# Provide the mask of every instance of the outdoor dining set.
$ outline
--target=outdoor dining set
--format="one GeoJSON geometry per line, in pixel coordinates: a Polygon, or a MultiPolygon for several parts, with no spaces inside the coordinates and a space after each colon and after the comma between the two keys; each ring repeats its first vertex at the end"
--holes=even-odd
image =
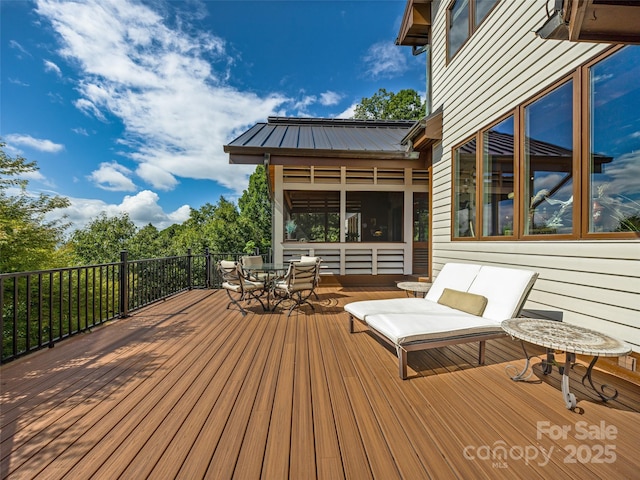
{"type": "Polygon", "coordinates": [[[274,263],[264,263],[261,255],[240,257],[240,261],[222,260],[218,262],[218,270],[222,279],[222,285],[230,299],[227,309],[234,305],[240,310],[243,316],[247,313],[240,302],[250,302],[254,300],[259,302],[264,312],[273,311],[284,302],[289,309],[287,316],[290,316],[293,310],[307,304],[314,310],[314,305],[308,301],[312,295],[316,295],[315,290],[320,280],[320,266],[322,259],[316,256],[303,256],[298,260],[280,264],[274,263]]]}

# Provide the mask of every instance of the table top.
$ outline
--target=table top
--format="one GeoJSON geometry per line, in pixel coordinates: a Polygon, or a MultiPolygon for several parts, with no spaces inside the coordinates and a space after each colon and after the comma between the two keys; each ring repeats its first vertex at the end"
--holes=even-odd
{"type": "Polygon", "coordinates": [[[243,266],[243,269],[250,271],[278,271],[287,270],[289,267],[289,263],[284,264],[270,263],[264,263],[260,265],[247,266],[243,266]]]}
{"type": "Polygon", "coordinates": [[[534,344],[563,351],[594,356],[622,356],[631,352],[630,345],[602,333],[576,325],[555,321],[539,319],[517,318],[503,321],[502,328],[511,336],[534,344]]]}
{"type": "Polygon", "coordinates": [[[403,290],[406,290],[418,292],[426,292],[431,288],[431,283],[423,282],[397,282],[397,287],[403,290]]]}

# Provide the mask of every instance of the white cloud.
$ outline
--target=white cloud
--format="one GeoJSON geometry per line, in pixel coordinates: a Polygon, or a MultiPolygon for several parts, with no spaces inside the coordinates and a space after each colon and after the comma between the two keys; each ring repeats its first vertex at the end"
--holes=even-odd
{"type": "Polygon", "coordinates": [[[30,86],[29,84],[20,80],[20,79],[9,77],[8,80],[11,83],[19,86],[26,87],[30,86]]]}
{"type": "Polygon", "coordinates": [[[330,106],[338,104],[342,98],[342,95],[332,91],[327,91],[320,94],[320,103],[325,106],[330,106]]]}
{"type": "Polygon", "coordinates": [[[56,153],[61,151],[64,149],[64,145],[55,143],[49,140],[35,138],[29,135],[17,134],[8,134],[4,137],[8,144],[13,144],[31,148],[40,151],[50,153],[56,153]]]}
{"type": "Polygon", "coordinates": [[[49,20],[61,39],[60,54],[81,68],[81,80],[77,86],[80,97],[74,104],[78,109],[103,121],[111,114],[124,124],[126,143],[132,150],[131,158],[139,163],[138,174],[157,189],[171,189],[177,184],[176,177],[213,180],[226,187],[239,192],[246,187],[249,170],[230,165],[222,147],[254,123],[275,114],[289,99],[278,93],[263,96],[240,91],[225,84],[233,59],[226,54],[224,41],[210,33],[187,35],[188,28],[173,30],[164,24],[162,17],[145,5],[122,0],[90,0],[83,2],[60,2],[52,0],[38,0],[37,12],[49,20]]]}
{"type": "Polygon", "coordinates": [[[121,215],[127,213],[132,221],[139,229],[150,223],[160,230],[164,229],[175,223],[182,223],[188,219],[190,214],[190,205],[184,205],[172,212],[165,212],[158,203],[160,199],[156,192],[145,190],[131,196],[125,196],[121,204],[108,204],[102,200],[78,198],[69,198],[71,205],[64,209],[60,209],[48,215],[48,219],[56,219],[66,215],[66,221],[71,223],[71,230],[81,229],[102,213],[111,216],[121,215]]]}
{"type": "Polygon", "coordinates": [[[100,189],[111,191],[135,191],[138,189],[129,177],[134,173],[132,171],[121,165],[116,162],[108,163],[104,162],[99,165],[99,169],[92,172],[88,177],[88,179],[94,182],[100,189]]]}
{"type": "Polygon", "coordinates": [[[61,69],[56,64],[51,61],[47,60],[44,60],[44,65],[46,73],[47,72],[53,72],[59,77],[63,76],[62,75],[61,69]]]}
{"type": "Polygon", "coordinates": [[[88,136],[89,136],[89,134],[85,128],[81,127],[78,127],[70,129],[75,133],[79,135],[88,136]]]}
{"type": "Polygon", "coordinates": [[[336,118],[340,118],[347,119],[353,118],[355,114],[355,109],[358,104],[359,103],[354,103],[345,110],[336,116],[336,118]]]}
{"type": "Polygon", "coordinates": [[[32,56],[20,43],[14,40],[10,40],[9,43],[10,47],[18,50],[22,53],[29,56],[32,56]]]}
{"type": "Polygon", "coordinates": [[[365,75],[373,79],[386,78],[392,78],[400,75],[404,73],[408,70],[408,65],[407,60],[401,49],[397,47],[394,43],[383,41],[370,46],[363,58],[365,65],[365,75]]]}

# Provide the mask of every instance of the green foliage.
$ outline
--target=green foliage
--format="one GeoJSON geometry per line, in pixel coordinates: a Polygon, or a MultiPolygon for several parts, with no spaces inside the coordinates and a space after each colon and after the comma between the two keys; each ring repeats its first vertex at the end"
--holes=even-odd
{"type": "Polygon", "coordinates": [[[137,232],[136,227],[127,214],[110,217],[103,213],[83,228],[74,232],[71,238],[71,242],[79,265],[89,265],[120,261],[120,251],[129,249],[133,244],[132,240],[137,232]]]}
{"type": "Polygon", "coordinates": [[[392,119],[399,120],[404,119],[417,120],[425,116],[426,112],[426,104],[421,99],[418,93],[412,89],[405,89],[401,90],[397,93],[389,92],[385,89],[381,87],[371,98],[362,98],[360,104],[355,107],[354,119],[392,119]]]}
{"type": "Polygon", "coordinates": [[[266,170],[264,166],[258,165],[255,171],[249,178],[249,185],[238,200],[238,204],[240,212],[239,219],[246,241],[243,251],[250,253],[254,251],[256,247],[265,253],[271,246],[272,222],[272,210],[267,181],[266,170]]]}
{"type": "Polygon", "coordinates": [[[5,144],[0,141],[0,272],[12,272],[36,270],[57,267],[65,258],[65,252],[56,253],[56,248],[60,243],[67,225],[59,220],[47,220],[47,214],[57,209],[64,208],[71,204],[65,197],[45,195],[34,196],[25,191],[29,181],[19,176],[39,170],[34,162],[27,162],[22,156],[10,157],[4,150],[5,144]],[[11,187],[17,188],[18,192],[8,192],[11,187]]]}

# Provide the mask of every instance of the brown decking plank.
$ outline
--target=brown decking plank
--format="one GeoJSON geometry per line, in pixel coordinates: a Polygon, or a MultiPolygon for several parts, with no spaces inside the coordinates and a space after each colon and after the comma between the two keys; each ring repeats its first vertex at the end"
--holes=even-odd
{"type": "MultiPolygon", "coordinates": [[[[309,325],[308,336],[309,340],[308,347],[310,361],[311,383],[311,393],[313,413],[313,422],[317,468],[317,479],[338,480],[344,478],[344,473],[336,429],[336,419],[332,411],[327,376],[337,373],[326,368],[320,345],[320,330],[326,328],[321,316],[317,315],[309,325]]],[[[316,305],[316,309],[324,309],[316,305]]]]}
{"type": "MultiPolygon", "coordinates": [[[[102,392],[102,397],[83,397],[81,401],[73,408],[65,413],[57,422],[45,428],[17,451],[12,453],[11,457],[2,462],[12,462],[12,469],[30,457],[38,460],[31,462],[28,468],[32,471],[38,471],[38,464],[42,468],[59,455],[78,438],[82,435],[83,429],[87,430],[102,420],[102,416],[110,413],[112,406],[118,405],[113,384],[105,384],[110,393],[102,392]],[[46,453],[35,456],[36,452],[46,447],[46,453]]],[[[125,385],[120,382],[114,385],[119,389],[129,392],[143,384],[144,380],[152,376],[152,371],[144,372],[144,368],[139,371],[145,373],[125,385]]],[[[175,350],[179,349],[179,341],[172,342],[163,342],[162,345],[175,350]]],[[[128,319],[122,321],[122,328],[126,328],[128,319]]],[[[53,473],[53,468],[49,469],[53,473]]]]}
{"type": "Polygon", "coordinates": [[[309,322],[313,321],[314,315],[292,315],[290,321],[297,321],[296,355],[294,373],[293,412],[291,432],[291,449],[289,474],[291,478],[316,478],[316,467],[314,445],[314,435],[308,434],[314,431],[313,426],[309,352],[307,334],[309,322]]]}
{"type": "MultiPolygon", "coordinates": [[[[182,385],[187,385],[189,380],[187,373],[190,365],[206,349],[206,345],[199,344],[182,356],[185,345],[178,343],[174,349],[155,358],[162,359],[151,372],[141,372],[145,381],[123,391],[124,397],[117,395],[95,408],[90,418],[99,420],[89,423],[79,424],[71,437],[61,439],[61,443],[68,444],[67,448],[56,457],[52,464],[47,466],[47,470],[69,472],[72,476],[75,472],[80,476],[92,476],[103,462],[126,443],[126,438],[134,432],[144,432],[144,429],[136,429],[151,411],[157,408],[156,415],[162,415],[167,404],[162,402],[169,392],[170,399],[172,392],[180,391],[175,388],[177,380],[182,385]],[[81,464],[77,462],[77,445],[88,444],[94,446],[86,453],[81,464]],[[117,437],[124,434],[125,439],[117,437]],[[115,430],[118,435],[112,435],[115,430]]],[[[218,324],[203,325],[206,331],[218,330],[218,324]]],[[[179,332],[174,332],[171,336],[180,337],[179,332]]],[[[206,306],[199,307],[204,310],[206,306]]]]}
{"type": "MultiPolygon", "coordinates": [[[[266,322],[255,321],[237,325],[236,329],[242,333],[237,340],[231,342],[231,352],[225,356],[222,366],[217,372],[225,372],[217,376],[221,391],[225,395],[220,395],[214,404],[210,404],[210,411],[206,418],[202,418],[203,424],[176,477],[181,478],[203,478],[209,466],[211,457],[217,446],[225,425],[237,400],[248,372],[253,362],[260,339],[265,330],[266,322]]],[[[238,323],[242,322],[243,318],[238,316],[238,323]]]]}
{"type": "Polygon", "coordinates": [[[288,324],[282,315],[271,321],[278,322],[278,327],[262,377],[255,404],[248,423],[247,430],[251,434],[244,437],[233,474],[233,478],[240,479],[255,479],[259,478],[262,470],[265,453],[265,448],[274,401],[279,370],[281,365],[285,340],[288,324]]]}
{"type": "MultiPolygon", "coordinates": [[[[146,414],[141,412],[135,416],[140,419],[134,430],[117,447],[93,475],[114,478],[122,474],[126,468],[149,468],[150,461],[157,460],[171,438],[172,432],[176,431],[190,413],[192,407],[200,400],[212,377],[218,369],[224,357],[230,353],[230,346],[236,339],[233,335],[227,336],[217,330],[205,335],[199,335],[202,348],[194,354],[192,362],[188,357],[183,360],[191,364],[187,370],[166,380],[171,386],[165,395],[159,398],[152,411],[146,414]]],[[[232,320],[221,323],[227,329],[232,320]]],[[[225,317],[230,318],[233,312],[225,317]]]]}
{"type": "Polygon", "coordinates": [[[287,330],[279,369],[272,413],[266,442],[263,467],[260,478],[267,480],[282,478],[288,478],[289,468],[289,457],[290,449],[294,383],[294,363],[296,354],[297,322],[291,322],[287,321],[287,330]]]}
{"type": "MultiPolygon", "coordinates": [[[[259,337],[260,342],[252,361],[253,366],[247,370],[246,378],[239,393],[238,398],[233,407],[211,460],[205,478],[232,479],[243,441],[246,435],[252,436],[254,432],[248,430],[249,421],[252,415],[252,411],[258,400],[258,393],[268,360],[274,349],[274,338],[278,321],[268,318],[266,322],[256,317],[255,321],[266,325],[266,328],[259,337]]],[[[262,456],[249,460],[255,463],[261,465],[262,456]]]]}
{"type": "Polygon", "coordinates": [[[336,424],[335,426],[344,470],[345,478],[373,478],[366,451],[348,397],[345,372],[353,372],[352,367],[347,368],[348,358],[343,355],[339,356],[335,349],[332,331],[340,320],[333,314],[321,320],[324,327],[320,332],[319,340],[326,371],[330,373],[327,376],[327,385],[331,407],[336,424]]]}

